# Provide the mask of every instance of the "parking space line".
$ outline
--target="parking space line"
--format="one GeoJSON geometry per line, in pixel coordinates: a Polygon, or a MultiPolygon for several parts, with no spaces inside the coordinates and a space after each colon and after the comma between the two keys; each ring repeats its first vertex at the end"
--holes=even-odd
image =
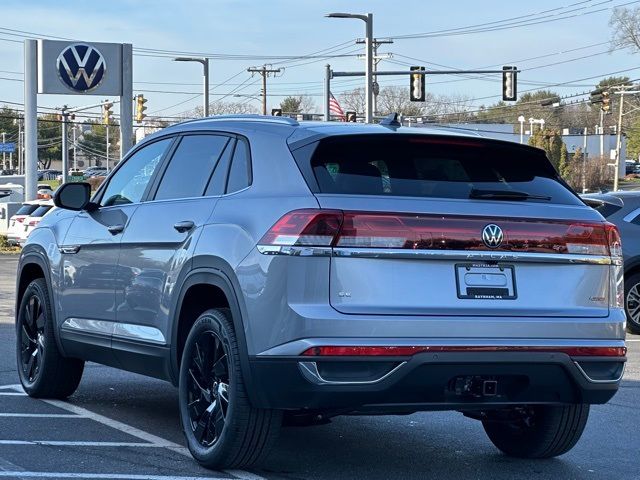
{"type": "MultiPolygon", "coordinates": [[[[60,400],[44,399],[39,400],[71,413],[70,417],[87,418],[124,433],[150,443],[102,442],[40,441],[0,440],[0,445],[21,444],[68,446],[122,446],[145,447],[156,447],[165,448],[181,455],[192,458],[188,448],[124,423],[96,413],[84,408],[60,400]]],[[[49,472],[26,472],[33,475],[25,475],[24,472],[20,472],[22,476],[30,476],[36,478],[53,478],[120,479],[167,479],[180,480],[201,479],[206,477],[183,477],[136,475],[112,476],[99,476],[100,474],[87,474],[63,473],[49,474],[49,472]]],[[[244,470],[226,470],[223,472],[241,480],[266,480],[265,478],[244,470]]],[[[19,391],[24,395],[22,385],[18,384],[0,386],[0,389],[11,389],[15,391],[19,391]]],[[[0,477],[5,477],[4,472],[0,469],[0,477]]],[[[0,395],[7,392],[0,391],[0,395]]]]}
{"type": "Polygon", "coordinates": [[[0,471],[0,477],[9,478],[38,478],[89,479],[112,480],[229,480],[228,478],[212,477],[176,476],[151,475],[129,474],[113,474],[103,473],[99,474],[83,473],[43,472],[9,471],[0,471]]]}
{"type": "Polygon", "coordinates": [[[26,413],[0,413],[0,417],[13,417],[36,418],[87,418],[82,416],[74,414],[48,414],[26,413]]]}
{"type": "Polygon", "coordinates": [[[164,446],[151,443],[135,442],[112,442],[90,441],[61,441],[39,440],[0,440],[0,445],[36,445],[59,446],[79,446],[102,447],[141,447],[164,448],[164,446]]]}

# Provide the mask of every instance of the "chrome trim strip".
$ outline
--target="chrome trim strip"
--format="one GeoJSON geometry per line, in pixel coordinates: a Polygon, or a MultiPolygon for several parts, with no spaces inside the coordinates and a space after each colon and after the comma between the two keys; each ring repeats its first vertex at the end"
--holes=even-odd
{"type": "Polygon", "coordinates": [[[109,336],[112,334],[114,322],[79,318],[68,318],[63,323],[61,328],[65,330],[78,331],[86,333],[109,336]]]}
{"type": "Polygon", "coordinates": [[[367,385],[379,383],[393,374],[403,366],[407,363],[406,362],[402,362],[378,379],[363,381],[333,381],[324,379],[320,374],[317,368],[317,363],[311,361],[309,362],[299,362],[299,367],[302,374],[306,379],[312,383],[319,385],[367,385]]]}
{"type": "Polygon", "coordinates": [[[475,251],[455,250],[419,250],[397,249],[355,248],[333,248],[333,255],[341,257],[372,258],[382,258],[428,260],[439,260],[474,261],[476,260],[493,261],[551,263],[584,264],[590,264],[607,265],[611,264],[611,258],[607,256],[570,254],[557,254],[522,252],[475,251]]]}
{"type": "Polygon", "coordinates": [[[266,255],[278,255],[301,256],[331,256],[332,252],[331,247],[293,246],[282,246],[258,245],[257,248],[260,253],[266,255]]]}
{"type": "Polygon", "coordinates": [[[577,361],[574,361],[574,363],[583,376],[587,379],[586,380],[592,383],[605,384],[613,383],[617,383],[621,381],[623,377],[626,366],[626,363],[623,364],[622,371],[619,377],[615,379],[611,380],[599,380],[593,379],[587,375],[587,374],[577,361]]]}
{"type": "Polygon", "coordinates": [[[118,338],[131,340],[159,345],[166,345],[166,341],[164,336],[161,331],[154,327],[124,323],[119,323],[110,321],[76,318],[67,318],[60,327],[64,330],[118,338]]]}
{"type": "Polygon", "coordinates": [[[73,254],[78,253],[79,249],[80,251],[80,246],[78,245],[72,245],[68,246],[63,246],[59,247],[59,249],[60,253],[65,254],[73,254]]]}
{"type": "Polygon", "coordinates": [[[113,332],[113,337],[147,342],[162,345],[166,344],[165,338],[161,331],[156,328],[148,326],[138,325],[123,323],[116,323],[113,332]]]}
{"type": "Polygon", "coordinates": [[[561,254],[522,252],[474,251],[456,250],[418,250],[400,249],[341,247],[332,248],[328,247],[258,245],[257,248],[260,253],[266,255],[315,256],[326,256],[364,258],[398,259],[433,260],[477,261],[527,262],[534,263],[585,264],[609,265],[613,262],[609,256],[597,255],[561,254]]]}

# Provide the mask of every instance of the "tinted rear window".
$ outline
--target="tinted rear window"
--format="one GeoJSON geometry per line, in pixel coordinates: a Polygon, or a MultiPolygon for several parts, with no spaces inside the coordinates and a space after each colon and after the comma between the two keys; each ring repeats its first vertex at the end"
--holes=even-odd
{"type": "Polygon", "coordinates": [[[40,206],[35,210],[32,212],[30,216],[35,217],[41,217],[45,215],[52,207],[53,206],[46,205],[44,206],[40,206]]]}
{"type": "Polygon", "coordinates": [[[19,210],[14,214],[16,215],[29,215],[39,206],[35,205],[28,204],[26,205],[22,205],[19,210]]]}
{"type": "Polygon", "coordinates": [[[531,149],[472,139],[434,136],[394,135],[355,135],[330,137],[319,141],[310,160],[312,172],[318,185],[318,193],[449,198],[468,199],[472,191],[507,192],[521,192],[549,199],[529,199],[545,203],[581,204],[580,199],[559,181],[558,175],[543,153],[531,149]]]}
{"type": "Polygon", "coordinates": [[[619,211],[622,207],[617,205],[613,205],[608,203],[602,203],[602,204],[592,207],[596,210],[604,217],[606,218],[610,216],[619,211]]]}

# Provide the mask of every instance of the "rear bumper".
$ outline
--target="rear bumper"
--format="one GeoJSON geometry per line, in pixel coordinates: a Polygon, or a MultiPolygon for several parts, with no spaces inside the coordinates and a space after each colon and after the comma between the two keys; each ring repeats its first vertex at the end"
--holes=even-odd
{"type": "Polygon", "coordinates": [[[570,404],[575,403],[598,404],[605,403],[616,393],[624,368],[625,357],[571,357],[563,353],[539,352],[447,352],[433,353],[419,353],[410,357],[254,357],[250,359],[253,395],[259,407],[334,413],[405,413],[428,410],[478,410],[526,404],[570,404]]]}

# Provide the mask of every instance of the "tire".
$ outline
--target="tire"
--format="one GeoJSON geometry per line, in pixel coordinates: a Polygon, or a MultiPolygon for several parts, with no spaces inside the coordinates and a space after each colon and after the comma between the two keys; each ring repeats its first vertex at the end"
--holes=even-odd
{"type": "Polygon", "coordinates": [[[276,438],[282,422],[282,411],[253,408],[249,401],[240,366],[240,357],[237,340],[228,309],[213,309],[205,312],[197,319],[190,331],[183,350],[179,378],[179,403],[181,422],[189,450],[197,462],[206,468],[215,469],[247,467],[258,463],[265,457],[276,438]]]}
{"type": "Polygon", "coordinates": [[[21,383],[26,393],[31,397],[65,399],[74,393],[80,382],[84,367],[84,360],[66,358],[61,355],[57,345],[54,333],[55,328],[51,305],[46,283],[44,279],[40,278],[31,282],[26,289],[19,307],[16,323],[16,345],[17,369],[21,383]]]}
{"type": "Polygon", "coordinates": [[[527,408],[528,415],[516,421],[511,422],[484,420],[483,425],[486,433],[493,444],[504,453],[510,456],[522,458],[549,458],[561,455],[572,449],[580,438],[586,425],[589,412],[589,405],[583,404],[562,406],[552,406],[544,405],[527,408]]]}
{"type": "Polygon", "coordinates": [[[636,334],[640,334],[640,273],[636,273],[625,279],[625,311],[627,319],[627,328],[629,332],[636,334]]]}

